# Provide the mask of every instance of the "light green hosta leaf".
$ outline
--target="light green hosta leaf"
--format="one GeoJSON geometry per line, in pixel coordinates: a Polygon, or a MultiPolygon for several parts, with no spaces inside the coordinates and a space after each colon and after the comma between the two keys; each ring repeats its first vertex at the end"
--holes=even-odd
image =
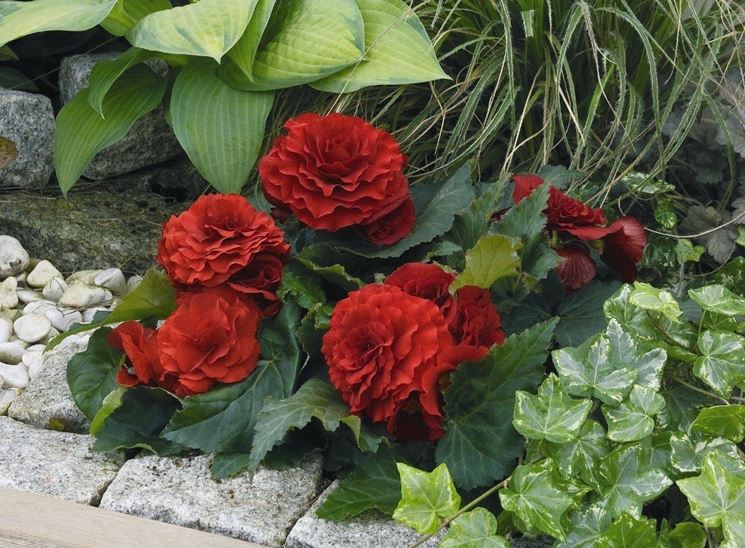
{"type": "Polygon", "coordinates": [[[16,39],[27,35],[45,31],[83,31],[94,27],[106,18],[109,13],[116,4],[118,0],[35,0],[31,2],[23,1],[1,0],[0,5],[0,47],[16,39]]]}
{"type": "Polygon", "coordinates": [[[656,531],[656,524],[655,520],[648,518],[636,518],[623,512],[611,525],[599,540],[599,546],[606,548],[632,548],[651,547],[656,545],[657,536],[656,531]]]}
{"type": "Polygon", "coordinates": [[[598,503],[600,507],[605,509],[613,516],[617,516],[626,511],[634,516],[639,516],[643,505],[657,497],[669,487],[672,483],[662,469],[655,466],[638,445],[620,447],[611,453],[600,463],[600,467],[596,472],[596,482],[595,489],[601,494],[598,503]]]}
{"type": "Polygon", "coordinates": [[[725,546],[733,547],[742,546],[742,533],[745,529],[745,468],[740,460],[735,462],[716,453],[712,453],[706,456],[701,474],[695,477],[678,480],[677,485],[687,498],[693,516],[709,528],[722,527],[724,532],[725,546]]]}
{"type": "Polygon", "coordinates": [[[454,520],[440,542],[439,548],[509,548],[509,544],[505,538],[497,534],[498,523],[494,515],[484,508],[477,508],[463,514],[454,520]]]}
{"type": "Polygon", "coordinates": [[[181,70],[174,84],[170,105],[172,125],[178,140],[202,176],[221,192],[239,192],[245,183],[258,157],[265,132],[266,120],[273,102],[273,93],[243,91],[232,88],[218,77],[216,64],[207,60],[195,60],[181,70]]]}
{"type": "Polygon", "coordinates": [[[658,312],[672,321],[677,321],[682,313],[677,302],[671,294],[665,290],[655,288],[648,284],[640,282],[634,282],[634,289],[629,298],[630,303],[645,310],[658,312]]]}
{"type": "Polygon", "coordinates": [[[609,444],[603,427],[596,421],[589,419],[585,421],[575,439],[569,442],[561,444],[547,443],[545,449],[546,454],[556,462],[559,473],[566,479],[574,477],[579,477],[588,484],[591,472],[610,451],[609,444]]]}
{"type": "Polygon", "coordinates": [[[364,22],[364,59],[344,70],[312,84],[316,89],[337,93],[349,93],[368,86],[379,85],[397,85],[410,84],[448,78],[440,66],[426,30],[418,18],[413,8],[400,0],[356,0],[364,22]]]}
{"type": "Polygon", "coordinates": [[[108,92],[115,83],[129,68],[144,61],[158,57],[158,53],[142,50],[138,48],[130,48],[115,59],[106,61],[101,61],[95,64],[90,75],[88,101],[92,108],[104,119],[106,116],[103,110],[103,102],[108,92]]]}
{"type": "Polygon", "coordinates": [[[256,5],[257,0],[200,0],[199,2],[153,13],[142,18],[127,34],[127,38],[134,46],[144,49],[168,53],[210,57],[219,62],[222,57],[239,40],[246,28],[256,5]]]}
{"type": "Polygon", "coordinates": [[[517,275],[520,259],[516,252],[521,246],[520,241],[503,235],[487,235],[480,238],[474,247],[466,252],[466,269],[456,277],[450,287],[451,292],[465,286],[476,286],[481,288],[488,289],[498,280],[503,278],[517,275]]]}
{"type": "Polygon", "coordinates": [[[393,515],[393,518],[413,528],[420,534],[429,534],[437,532],[443,520],[452,516],[459,510],[461,500],[456,490],[446,465],[442,463],[431,472],[425,472],[399,462],[397,465],[401,480],[401,500],[393,515]]]}
{"type": "Polygon", "coordinates": [[[722,437],[739,444],[745,437],[745,405],[720,405],[718,406],[708,407],[701,410],[691,426],[691,432],[697,431],[705,433],[711,436],[722,437]]]}
{"type": "Polygon", "coordinates": [[[703,438],[699,435],[694,435],[692,440],[688,435],[681,433],[675,433],[670,437],[671,455],[671,463],[675,469],[683,473],[690,473],[699,472],[705,458],[709,453],[716,452],[725,454],[730,457],[736,459],[738,458],[738,450],[736,445],[731,441],[721,438],[703,438]]]}
{"type": "Polygon", "coordinates": [[[500,501],[504,509],[512,513],[512,518],[515,523],[524,533],[545,533],[564,541],[566,537],[562,519],[566,513],[573,505],[573,499],[567,491],[563,482],[559,480],[553,461],[547,459],[535,464],[518,466],[514,471],[508,486],[499,492],[500,501]]]}
{"type": "Polygon", "coordinates": [[[569,397],[564,390],[558,377],[552,374],[539,386],[538,396],[522,391],[515,392],[516,398],[513,423],[516,430],[529,439],[543,439],[555,443],[566,443],[576,438],[592,407],[592,402],[588,400],[576,400],[569,397]]]}
{"type": "Polygon", "coordinates": [[[169,9],[172,7],[170,0],[118,0],[116,4],[107,17],[100,25],[109,32],[117,36],[123,36],[141,19],[147,15],[154,12],[169,9]]]}
{"type": "Polygon", "coordinates": [[[350,414],[349,408],[341,399],[340,394],[327,382],[316,378],[308,380],[297,392],[288,398],[277,400],[271,397],[266,400],[258,417],[255,427],[255,433],[248,465],[250,469],[255,470],[268,452],[283,440],[289,431],[302,428],[309,424],[313,418],[318,419],[326,431],[333,432],[343,423],[351,429],[361,449],[376,452],[382,438],[373,436],[362,430],[363,426],[359,417],[350,414]]]}
{"type": "Polygon", "coordinates": [[[228,53],[230,59],[239,70],[242,76],[251,79],[253,72],[253,65],[256,54],[263,35],[271,17],[275,5],[278,0],[258,0],[252,16],[244,33],[235,45],[228,53]]]}
{"type": "Polygon", "coordinates": [[[108,116],[104,120],[89,104],[89,90],[85,89],[79,93],[59,111],[56,122],[54,159],[58,182],[64,194],[74,185],[97,153],[122,139],[137,120],[157,107],[160,103],[166,89],[166,82],[158,77],[147,67],[140,65],[129,69],[119,79],[118,84],[104,100],[103,109],[108,116]]]}
{"type": "MultiPolygon", "coordinates": [[[[252,73],[246,74],[245,89],[272,90],[290,87],[315,81],[335,73],[362,59],[364,48],[364,26],[361,13],[354,0],[282,0],[272,14],[266,26],[258,48],[250,66],[252,73]]],[[[239,44],[242,53],[232,56],[239,59],[239,67],[248,68],[247,59],[253,44],[239,44]]]]}
{"type": "Polygon", "coordinates": [[[654,416],[665,407],[665,399],[650,388],[639,386],[634,386],[629,394],[628,399],[617,407],[611,407],[607,405],[602,405],[602,411],[608,424],[608,439],[619,442],[628,442],[640,440],[651,434],[654,429],[654,416]]]}
{"type": "Polygon", "coordinates": [[[446,432],[437,444],[436,455],[437,462],[446,463],[458,485],[468,489],[486,485],[495,480],[505,477],[513,467],[515,461],[523,452],[521,438],[512,426],[512,415],[515,403],[515,391],[520,390],[535,390],[544,374],[544,366],[556,321],[551,320],[535,326],[521,333],[510,336],[502,346],[495,346],[480,363],[462,363],[451,377],[451,383],[444,393],[446,415],[447,419],[444,424],[446,432]]]}
{"type": "Polygon", "coordinates": [[[712,285],[696,289],[692,289],[688,291],[689,296],[705,310],[714,313],[729,316],[734,316],[745,315],[745,298],[738,295],[721,285],[712,285]]]}
{"type": "Polygon", "coordinates": [[[702,355],[696,359],[693,370],[695,375],[701,379],[719,394],[725,397],[729,395],[734,387],[745,385],[745,338],[733,333],[710,331],[705,331],[699,336],[698,343],[699,349],[702,355]]]}

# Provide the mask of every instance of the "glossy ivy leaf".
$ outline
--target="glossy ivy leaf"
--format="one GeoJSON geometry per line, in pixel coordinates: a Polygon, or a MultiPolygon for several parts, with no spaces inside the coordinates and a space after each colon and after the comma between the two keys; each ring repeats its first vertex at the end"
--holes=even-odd
{"type": "Polygon", "coordinates": [[[745,468],[740,460],[732,461],[714,452],[706,456],[701,474],[694,477],[678,480],[677,485],[687,498],[694,517],[709,528],[722,527],[725,541],[722,546],[734,548],[743,544],[742,532],[745,528],[745,468]]]}
{"type": "Polygon", "coordinates": [[[697,416],[700,409],[712,405],[716,405],[719,401],[681,384],[671,383],[662,394],[666,401],[666,406],[659,416],[660,423],[669,430],[674,431],[688,431],[691,424],[697,416]]]}
{"type": "Polygon", "coordinates": [[[431,472],[422,471],[402,463],[397,464],[401,482],[401,499],[393,515],[394,519],[403,523],[414,529],[420,534],[431,534],[437,532],[441,526],[443,520],[453,516],[460,508],[461,501],[446,465],[441,463],[431,472]]]}
{"type": "Polygon", "coordinates": [[[735,386],[745,386],[745,338],[736,334],[726,332],[704,331],[698,337],[698,346],[702,355],[695,359],[693,373],[721,396],[727,397],[735,386]]]}
{"type": "Polygon", "coordinates": [[[180,452],[184,447],[161,438],[160,434],[180,405],[177,398],[158,388],[136,387],[127,390],[121,397],[120,403],[107,417],[98,431],[94,447],[95,450],[105,452],[119,449],[140,448],[162,455],[170,455],[180,452]]]}
{"type": "Polygon", "coordinates": [[[69,336],[104,326],[129,320],[166,319],[176,308],[176,292],[167,276],[158,270],[152,269],[147,272],[138,286],[123,297],[113,311],[102,319],[70,329],[54,338],[49,344],[47,350],[53,348],[69,336]]]}
{"type": "Polygon", "coordinates": [[[637,371],[635,384],[658,391],[661,387],[661,381],[667,358],[665,350],[658,348],[649,349],[645,346],[638,344],[630,334],[624,330],[616,320],[609,320],[606,336],[609,343],[609,350],[608,359],[619,367],[623,364],[637,371]]]}
{"type": "Polygon", "coordinates": [[[279,316],[263,323],[260,335],[261,355],[257,368],[244,381],[219,387],[204,394],[188,397],[183,400],[183,409],[176,414],[163,432],[164,438],[192,448],[213,453],[250,451],[255,424],[264,402],[268,397],[285,398],[291,395],[300,365],[300,353],[295,334],[300,317],[299,309],[290,302],[284,304],[279,316]]]}
{"type": "Polygon", "coordinates": [[[598,503],[600,507],[605,509],[614,517],[626,512],[634,516],[639,516],[643,505],[663,493],[672,483],[662,469],[655,466],[650,457],[637,445],[619,447],[607,456],[601,463],[595,474],[595,489],[599,494],[598,503]]]}
{"type": "Polygon", "coordinates": [[[713,452],[724,454],[734,459],[738,459],[738,450],[736,445],[732,442],[723,438],[710,438],[694,434],[690,437],[687,435],[679,432],[671,435],[670,441],[671,451],[670,461],[673,467],[682,473],[696,473],[700,471],[706,455],[713,452]]]}
{"type": "Polygon", "coordinates": [[[633,291],[632,286],[623,284],[616,294],[605,302],[603,307],[605,315],[608,320],[616,320],[622,329],[630,333],[643,340],[656,340],[657,334],[654,326],[648,315],[644,309],[631,303],[630,298],[633,291]]]}
{"type": "Polygon", "coordinates": [[[640,440],[650,435],[654,429],[655,423],[654,418],[665,406],[665,399],[652,389],[638,385],[633,387],[626,400],[615,408],[604,404],[601,408],[608,425],[608,438],[617,442],[630,442],[640,440]]]}
{"type": "Polygon", "coordinates": [[[655,546],[657,541],[656,526],[655,520],[647,518],[636,518],[624,512],[616,519],[599,539],[599,546],[606,548],[638,548],[655,546]]]}
{"type": "Polygon", "coordinates": [[[219,62],[224,54],[231,49],[242,35],[248,24],[258,0],[201,0],[196,3],[155,12],[144,17],[126,34],[131,44],[142,49],[168,53],[210,57],[219,62]]]}
{"type": "Polygon", "coordinates": [[[612,520],[610,515],[606,510],[596,505],[594,505],[574,512],[569,515],[566,540],[555,545],[555,548],[599,548],[603,545],[600,543],[603,535],[610,525],[612,520]]]}
{"type": "Polygon", "coordinates": [[[338,486],[319,507],[316,512],[319,518],[334,521],[342,521],[368,510],[375,509],[387,515],[392,515],[400,500],[401,496],[400,478],[395,457],[390,448],[383,447],[376,453],[367,453],[358,466],[346,477],[339,482],[338,486]]]}
{"type": "Polygon", "coordinates": [[[568,396],[561,384],[560,379],[551,373],[538,389],[538,396],[522,391],[517,391],[514,412],[513,425],[518,432],[530,439],[543,439],[555,443],[568,443],[576,438],[592,407],[592,402],[588,400],[577,400],[568,396]]]}
{"type": "Polygon", "coordinates": [[[78,408],[82,411],[89,420],[93,420],[101,407],[105,398],[117,387],[115,377],[120,367],[123,356],[122,352],[110,346],[107,340],[112,329],[102,328],[92,335],[85,350],[73,356],[67,366],[67,382],[73,399],[78,408]]]}
{"type": "Polygon", "coordinates": [[[69,0],[65,2],[58,0],[36,0],[32,2],[6,0],[0,3],[0,47],[18,38],[39,32],[50,31],[83,31],[94,27],[105,19],[118,0],[69,0]]]}
{"type": "Polygon", "coordinates": [[[518,268],[520,264],[520,258],[517,253],[522,245],[519,240],[501,235],[487,235],[480,238],[474,247],[467,251],[465,257],[466,267],[450,285],[451,293],[464,286],[476,286],[488,290],[497,280],[518,275],[518,268]]]}
{"type": "Polygon", "coordinates": [[[705,408],[701,410],[691,426],[691,432],[701,432],[711,436],[722,437],[739,444],[745,437],[745,405],[737,405],[720,405],[705,408]]]}
{"type": "Polygon", "coordinates": [[[704,548],[708,541],[708,537],[706,531],[699,523],[689,522],[682,522],[677,524],[672,530],[667,533],[663,539],[670,548],[704,548]]]}
{"type": "Polygon", "coordinates": [[[676,258],[681,265],[687,262],[698,262],[705,251],[705,247],[698,245],[694,246],[689,240],[681,239],[677,243],[675,249],[676,258]]]}
{"type": "Polygon", "coordinates": [[[711,285],[696,289],[691,289],[687,292],[691,298],[705,310],[714,313],[729,316],[734,316],[745,315],[745,298],[734,293],[722,285],[711,285]]]}
{"type": "Polygon", "coordinates": [[[644,310],[658,312],[672,321],[677,321],[682,313],[678,304],[672,295],[666,290],[655,288],[648,284],[640,282],[635,282],[633,291],[629,298],[630,303],[643,309],[644,310]]]}
{"type": "Polygon", "coordinates": [[[558,472],[566,479],[579,476],[585,483],[591,483],[590,475],[599,462],[607,456],[610,451],[610,447],[603,427],[596,421],[589,419],[583,423],[575,439],[569,442],[561,444],[547,443],[544,448],[546,455],[552,458],[557,465],[558,472]]]}
{"type": "MultiPolygon", "coordinates": [[[[179,142],[201,175],[220,192],[239,192],[246,182],[257,160],[265,133],[266,121],[274,100],[274,93],[245,91],[233,88],[219,78],[217,73],[218,65],[210,60],[199,59],[190,61],[180,72],[174,83],[170,103],[171,120],[174,132],[179,142]]],[[[206,2],[202,0],[196,6],[206,2]]]]}
{"type": "Polygon", "coordinates": [[[312,84],[314,88],[324,91],[336,93],[350,93],[368,86],[381,85],[403,85],[448,78],[441,68],[426,30],[411,7],[401,0],[356,0],[364,23],[364,58],[348,68],[312,84]]]}
{"type": "Polygon", "coordinates": [[[326,381],[314,378],[309,380],[290,397],[278,400],[270,397],[266,400],[258,417],[255,427],[255,433],[250,455],[249,468],[254,470],[272,448],[281,442],[289,431],[302,428],[309,424],[313,418],[318,419],[326,431],[335,431],[343,423],[351,430],[358,444],[363,451],[376,451],[382,439],[367,432],[358,416],[350,414],[349,408],[341,399],[340,394],[326,381]]]}
{"type": "Polygon", "coordinates": [[[436,458],[438,463],[446,463],[457,484],[467,489],[478,487],[502,478],[511,470],[514,462],[522,453],[521,438],[512,426],[512,415],[515,403],[515,391],[520,390],[535,391],[544,373],[544,366],[556,321],[550,320],[508,338],[502,346],[495,346],[482,361],[475,363],[464,363],[452,374],[450,386],[444,392],[446,419],[444,426],[446,433],[437,443],[436,458]]]}
{"type": "Polygon", "coordinates": [[[513,521],[523,532],[535,534],[541,533],[550,535],[561,540],[566,539],[566,533],[562,521],[567,511],[573,506],[573,499],[559,480],[552,460],[546,459],[537,464],[527,465],[521,465],[515,468],[508,486],[499,492],[500,502],[505,510],[511,512],[513,521]]]}
{"type": "Polygon", "coordinates": [[[509,548],[509,544],[505,538],[497,534],[498,524],[497,519],[487,510],[483,508],[477,508],[463,514],[454,520],[440,542],[439,548],[509,548]]]}
{"type": "Polygon", "coordinates": [[[101,25],[106,31],[116,36],[123,36],[141,19],[147,15],[154,12],[172,8],[171,0],[118,0],[116,4],[101,25]]]}
{"type": "Polygon", "coordinates": [[[116,86],[112,88],[103,101],[103,110],[106,114],[106,119],[102,118],[91,106],[89,100],[90,89],[85,89],[80,92],[62,108],[58,114],[55,129],[54,163],[59,186],[65,195],[78,180],[96,154],[117,142],[125,136],[138,119],[155,109],[161,102],[166,90],[166,81],[158,77],[154,72],[144,65],[135,65],[121,75],[116,86]]]}

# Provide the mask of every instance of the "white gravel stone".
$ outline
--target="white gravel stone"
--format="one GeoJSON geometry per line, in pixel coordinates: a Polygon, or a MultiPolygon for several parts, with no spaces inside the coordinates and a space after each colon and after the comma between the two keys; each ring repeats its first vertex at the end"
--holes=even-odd
{"type": "MultiPolygon", "coordinates": [[[[20,391],[19,389],[0,389],[0,416],[5,415],[9,407],[12,402],[16,397],[20,391]]],[[[0,376],[0,386],[4,385],[3,384],[3,380],[0,376]]]]}
{"type": "MultiPolygon", "coordinates": [[[[51,496],[82,504],[93,505],[98,503],[104,490],[114,478],[121,464],[121,458],[115,455],[92,452],[93,440],[90,436],[33,428],[6,417],[0,417],[0,486],[51,496]]],[[[64,526],[64,516],[60,516],[62,521],[60,526],[64,526]]]]}
{"type": "Polygon", "coordinates": [[[16,388],[23,389],[28,385],[29,379],[26,369],[23,365],[12,365],[0,363],[0,377],[4,378],[3,388],[16,388]]]}
{"type": "Polygon", "coordinates": [[[42,260],[27,274],[27,284],[32,287],[37,288],[42,288],[53,278],[62,277],[62,275],[56,267],[50,262],[46,260],[42,260]]]}
{"type": "Polygon", "coordinates": [[[24,346],[16,342],[8,342],[4,343],[0,343],[0,362],[15,365],[21,362],[24,351],[24,346]]]}
{"type": "Polygon", "coordinates": [[[43,301],[45,300],[43,296],[40,292],[29,289],[18,289],[16,292],[18,300],[22,303],[26,304],[39,301],[43,301]]]}
{"type": "Polygon", "coordinates": [[[310,506],[321,488],[321,461],[319,453],[311,453],[306,456],[302,465],[280,470],[259,469],[252,477],[247,474],[219,481],[211,480],[209,468],[211,460],[209,456],[182,458],[167,458],[148,456],[128,461],[107,490],[101,502],[101,508],[132,514],[183,526],[190,527],[270,546],[281,546],[293,524],[310,506]]]}
{"type": "Polygon", "coordinates": [[[58,301],[63,294],[65,290],[67,290],[69,286],[62,277],[54,277],[46,283],[42,290],[42,294],[44,298],[53,301],[58,301]]]}
{"type": "Polygon", "coordinates": [[[111,268],[99,272],[94,279],[95,285],[111,290],[115,294],[121,295],[127,293],[127,282],[122,271],[118,268],[111,268]]]}
{"type": "Polygon", "coordinates": [[[14,331],[17,337],[22,340],[29,343],[34,343],[45,338],[52,328],[50,320],[45,316],[35,313],[29,313],[18,318],[14,323],[14,331]]]}
{"type": "Polygon", "coordinates": [[[127,284],[128,292],[132,292],[135,288],[139,286],[143,279],[143,277],[138,275],[133,275],[127,280],[127,284]]]}
{"type": "Polygon", "coordinates": [[[77,282],[90,286],[94,285],[94,281],[100,270],[83,270],[72,273],[66,280],[66,281],[70,286],[77,282]]]}
{"type": "Polygon", "coordinates": [[[27,370],[30,381],[34,379],[39,375],[43,368],[43,351],[26,351],[22,357],[22,361],[27,370]]]}
{"type": "Polygon", "coordinates": [[[81,308],[98,305],[112,299],[112,295],[109,290],[97,287],[91,287],[81,283],[72,283],[57,302],[61,306],[71,308],[81,308]]]}
{"type": "Polygon", "coordinates": [[[7,235],[0,235],[0,279],[4,279],[19,274],[25,270],[29,266],[30,257],[19,241],[15,238],[7,235]]]}
{"type": "Polygon", "coordinates": [[[27,278],[27,273],[25,272],[23,272],[15,276],[18,283],[25,283],[27,278]]]}
{"type": "Polygon", "coordinates": [[[78,324],[83,323],[83,314],[77,310],[64,310],[60,312],[62,317],[57,321],[52,321],[52,327],[61,332],[67,331],[73,324],[78,323],[78,324]]]}
{"type": "Polygon", "coordinates": [[[4,343],[9,341],[13,333],[13,325],[11,321],[5,318],[0,318],[0,343],[4,343]]]}
{"type": "Polygon", "coordinates": [[[93,307],[95,308],[90,308],[83,310],[82,315],[82,323],[91,323],[94,319],[95,315],[99,312],[107,312],[111,310],[106,307],[93,307]]]}
{"type": "Polygon", "coordinates": [[[17,286],[17,278],[13,277],[9,277],[0,283],[0,308],[14,308],[18,305],[17,286]]]}

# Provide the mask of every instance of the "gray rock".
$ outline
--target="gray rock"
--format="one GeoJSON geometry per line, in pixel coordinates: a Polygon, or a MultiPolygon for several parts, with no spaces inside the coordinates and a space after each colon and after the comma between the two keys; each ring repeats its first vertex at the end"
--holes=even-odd
{"type": "Polygon", "coordinates": [[[55,124],[55,118],[50,99],[42,95],[0,88],[0,136],[10,140],[16,145],[17,155],[5,168],[0,169],[0,187],[19,187],[33,189],[40,189],[48,182],[53,170],[53,139],[55,124]]]}
{"type": "Polygon", "coordinates": [[[24,245],[29,252],[37,256],[54,257],[56,267],[66,273],[86,268],[105,268],[116,265],[129,274],[141,273],[154,264],[154,258],[162,224],[172,214],[184,210],[184,206],[137,188],[120,188],[81,182],[71,191],[69,200],[56,196],[41,196],[19,192],[0,200],[0,232],[24,234],[24,245]]]}
{"type": "MultiPolygon", "coordinates": [[[[414,530],[379,513],[369,511],[341,523],[324,520],[316,516],[316,510],[338,486],[338,481],[334,481],[316,501],[310,509],[293,527],[286,541],[286,548],[334,548],[345,547],[368,548],[382,548],[411,546],[421,538],[414,530]]],[[[422,546],[434,548],[438,545],[438,536],[422,546]]]]}
{"type": "Polygon", "coordinates": [[[150,456],[128,460],[101,500],[101,508],[108,509],[211,532],[270,546],[281,546],[291,527],[311,504],[321,487],[321,458],[315,453],[307,456],[302,466],[279,470],[259,469],[252,478],[246,474],[230,479],[215,481],[210,478],[210,457],[168,458],[150,456]]]}
{"type": "Polygon", "coordinates": [[[91,452],[92,442],[91,436],[41,430],[23,424],[6,417],[0,417],[0,486],[52,496],[78,503],[94,505],[98,503],[104,490],[114,478],[121,464],[121,458],[91,452]]]}
{"type": "MultiPolygon", "coordinates": [[[[182,150],[163,114],[163,109],[160,107],[154,111],[140,118],[132,127],[124,138],[96,155],[84,174],[87,178],[99,180],[127,173],[143,167],[159,163],[181,154],[182,150]]],[[[83,54],[71,56],[62,60],[59,76],[60,97],[63,103],[67,103],[83,88],[87,86],[91,70],[98,61],[114,58],[118,54],[105,53],[101,54],[83,54]]],[[[162,75],[167,71],[167,65],[157,64],[152,66],[162,75]]]]}
{"type": "Polygon", "coordinates": [[[66,379],[67,364],[73,355],[84,350],[87,346],[89,336],[71,336],[52,350],[44,354],[42,367],[44,374],[38,376],[29,383],[25,391],[13,401],[8,411],[9,416],[17,420],[37,427],[81,433],[88,432],[89,422],[73,401],[66,379]]]}
{"type": "Polygon", "coordinates": [[[4,279],[10,276],[14,276],[22,272],[28,267],[30,260],[29,254],[15,237],[3,235],[0,238],[0,278],[4,279]]]}

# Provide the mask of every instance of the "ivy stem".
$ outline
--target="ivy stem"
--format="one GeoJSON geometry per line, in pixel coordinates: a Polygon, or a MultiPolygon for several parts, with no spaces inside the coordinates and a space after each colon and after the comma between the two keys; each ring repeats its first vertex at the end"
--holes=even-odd
{"type": "Polygon", "coordinates": [[[713,393],[697,387],[696,386],[686,382],[679,378],[675,378],[676,381],[690,389],[708,396],[714,399],[716,399],[728,405],[731,403],[726,399],[713,393]]]}
{"type": "Polygon", "coordinates": [[[438,530],[423,537],[409,548],[415,548],[419,547],[432,538],[442,529],[450,525],[457,518],[475,507],[481,502],[502,488],[506,487],[512,476],[509,476],[480,495],[462,508],[452,516],[444,520],[441,524],[438,530]]]}

